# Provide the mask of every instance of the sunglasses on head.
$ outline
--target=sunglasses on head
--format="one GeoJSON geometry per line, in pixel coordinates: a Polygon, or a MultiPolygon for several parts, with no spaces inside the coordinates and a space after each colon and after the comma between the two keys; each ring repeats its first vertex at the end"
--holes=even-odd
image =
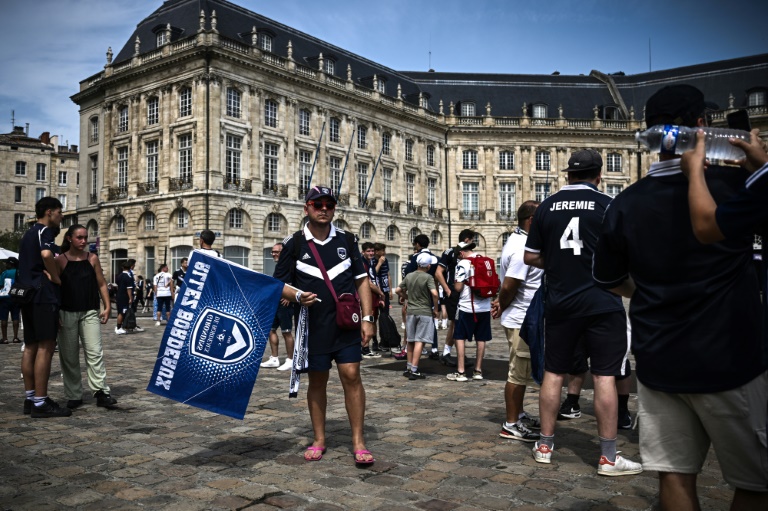
{"type": "Polygon", "coordinates": [[[307,205],[311,206],[315,209],[320,210],[324,208],[328,210],[334,210],[336,206],[335,202],[329,201],[311,200],[307,202],[307,205]]]}

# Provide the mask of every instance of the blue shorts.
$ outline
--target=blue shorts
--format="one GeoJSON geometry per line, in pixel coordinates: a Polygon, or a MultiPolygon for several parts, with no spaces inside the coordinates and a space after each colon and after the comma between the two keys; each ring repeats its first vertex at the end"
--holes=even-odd
{"type": "Polygon", "coordinates": [[[459,310],[454,328],[454,339],[463,340],[470,342],[473,340],[480,342],[484,342],[492,340],[491,325],[491,312],[466,312],[459,310]]]}
{"type": "Polygon", "coordinates": [[[320,372],[329,371],[332,366],[332,361],[335,361],[337,365],[345,363],[359,363],[362,359],[361,347],[360,344],[352,344],[337,351],[325,354],[313,355],[310,353],[308,357],[308,371],[316,371],[320,372]]]}
{"type": "Polygon", "coordinates": [[[284,333],[292,331],[294,308],[293,306],[285,306],[279,305],[277,309],[276,315],[270,330],[275,331],[279,328],[284,333]]]}
{"type": "Polygon", "coordinates": [[[10,298],[4,298],[0,300],[0,321],[7,321],[10,313],[12,321],[19,321],[20,317],[20,305],[16,303],[10,298]]]}

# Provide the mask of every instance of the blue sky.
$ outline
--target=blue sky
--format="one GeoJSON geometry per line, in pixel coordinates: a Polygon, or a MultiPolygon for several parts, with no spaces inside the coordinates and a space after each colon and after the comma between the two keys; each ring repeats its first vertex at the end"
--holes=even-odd
{"type": "MultiPolygon", "coordinates": [[[[386,2],[361,2],[357,0],[236,0],[239,5],[396,70],[427,70],[430,66],[438,71],[538,74],[588,74],[593,68],[608,73],[622,71],[631,74],[649,71],[649,38],[653,71],[768,52],[768,2],[757,0],[671,0],[548,0],[390,0],[386,2]]],[[[138,23],[162,4],[162,0],[4,0],[0,22],[0,134],[11,130],[11,110],[15,110],[16,125],[29,124],[32,137],[47,130],[72,144],[79,144],[77,106],[68,98],[78,90],[78,82],[102,70],[109,45],[117,55],[138,23]]]]}

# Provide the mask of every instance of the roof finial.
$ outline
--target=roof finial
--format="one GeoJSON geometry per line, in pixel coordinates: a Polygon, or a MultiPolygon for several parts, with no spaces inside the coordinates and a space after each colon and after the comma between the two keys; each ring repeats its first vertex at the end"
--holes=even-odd
{"type": "Polygon", "coordinates": [[[199,21],[199,28],[198,32],[202,32],[204,31],[205,19],[205,15],[204,10],[200,10],[199,21]]]}
{"type": "Polygon", "coordinates": [[[140,38],[137,36],[135,40],[134,49],[134,56],[138,56],[140,53],[140,38]]]}
{"type": "Polygon", "coordinates": [[[106,53],[107,65],[111,65],[113,57],[112,47],[108,47],[108,49],[106,53]]]}
{"type": "Polygon", "coordinates": [[[213,10],[211,16],[211,28],[213,31],[217,31],[217,17],[216,12],[217,11],[213,10]]]}
{"type": "Polygon", "coordinates": [[[287,57],[290,61],[293,57],[293,51],[292,42],[293,41],[289,40],[287,46],[287,57]]]}
{"type": "Polygon", "coordinates": [[[440,115],[444,115],[444,106],[443,101],[444,100],[440,99],[439,104],[439,113],[440,115]]]}
{"type": "Polygon", "coordinates": [[[348,64],[347,67],[347,81],[351,82],[352,80],[352,73],[351,64],[348,64]]]}

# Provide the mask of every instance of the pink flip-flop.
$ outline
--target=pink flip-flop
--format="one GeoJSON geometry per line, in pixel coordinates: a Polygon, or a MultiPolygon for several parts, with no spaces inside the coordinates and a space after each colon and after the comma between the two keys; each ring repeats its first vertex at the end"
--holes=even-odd
{"type": "Polygon", "coordinates": [[[323,455],[326,451],[326,447],[308,446],[304,454],[304,459],[307,461],[319,461],[322,459],[323,455]],[[314,455],[318,452],[320,453],[320,457],[307,457],[308,451],[314,455]]]}
{"type": "Polygon", "coordinates": [[[354,453],[355,464],[360,465],[369,465],[374,463],[375,459],[371,458],[370,460],[360,459],[359,460],[358,456],[371,455],[372,453],[367,450],[355,450],[354,453]]]}

